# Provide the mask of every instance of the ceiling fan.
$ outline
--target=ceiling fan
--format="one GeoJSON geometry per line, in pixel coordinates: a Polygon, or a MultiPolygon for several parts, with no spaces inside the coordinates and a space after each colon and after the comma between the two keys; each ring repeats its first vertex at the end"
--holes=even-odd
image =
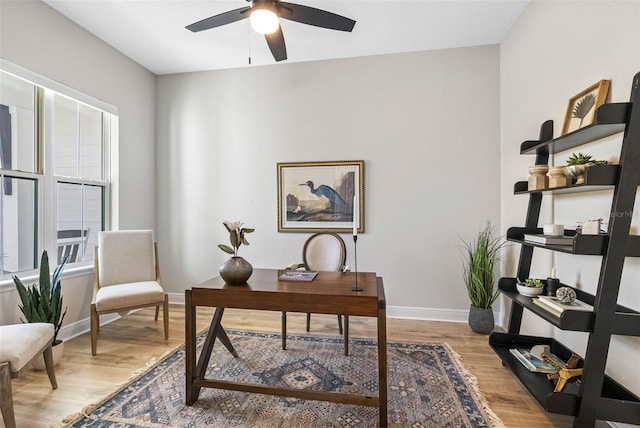
{"type": "Polygon", "coordinates": [[[318,27],[348,32],[352,31],[356,21],[343,16],[319,9],[307,6],[275,0],[246,0],[251,2],[251,6],[241,8],[218,14],[186,26],[187,29],[193,32],[197,32],[226,25],[249,17],[252,27],[259,33],[264,34],[268,45],[276,61],[287,60],[286,47],[282,30],[279,24],[279,18],[286,19],[318,27]]]}

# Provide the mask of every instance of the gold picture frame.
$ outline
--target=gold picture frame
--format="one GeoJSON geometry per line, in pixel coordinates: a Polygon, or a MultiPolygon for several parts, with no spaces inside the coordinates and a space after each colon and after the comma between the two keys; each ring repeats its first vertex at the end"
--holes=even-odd
{"type": "Polygon", "coordinates": [[[295,162],[277,164],[278,232],[331,232],[342,233],[351,232],[364,233],[364,203],[365,199],[364,176],[364,160],[349,160],[345,161],[295,162]]]}
{"type": "Polygon", "coordinates": [[[605,103],[607,97],[610,84],[610,80],[601,80],[573,97],[569,101],[565,117],[562,134],[563,135],[573,132],[585,126],[592,124],[595,117],[595,113],[598,107],[605,103]]]}

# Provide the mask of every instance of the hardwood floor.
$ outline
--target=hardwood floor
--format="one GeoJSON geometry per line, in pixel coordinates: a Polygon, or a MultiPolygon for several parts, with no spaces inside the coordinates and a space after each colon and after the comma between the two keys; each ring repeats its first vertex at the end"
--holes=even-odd
{"type": "MultiPolygon", "coordinates": [[[[55,426],[67,416],[80,411],[86,406],[98,401],[126,382],[135,372],[145,368],[147,363],[184,343],[184,306],[170,305],[170,340],[164,341],[162,320],[153,321],[154,309],[145,309],[110,324],[101,327],[98,342],[98,355],[91,357],[89,332],[66,342],[62,359],[56,368],[58,389],[52,390],[45,372],[36,372],[28,368],[20,379],[13,380],[13,397],[18,427],[44,427],[55,426]]],[[[387,319],[388,340],[427,342],[446,342],[461,356],[464,366],[477,377],[480,388],[489,402],[490,406],[507,427],[571,427],[572,418],[546,413],[528,393],[488,346],[487,337],[475,334],[464,324],[409,320],[387,319]]],[[[280,312],[272,312],[226,309],[223,321],[224,328],[280,332],[280,312]]],[[[338,335],[336,316],[312,315],[310,334],[338,335]]],[[[354,317],[350,319],[350,337],[376,338],[374,319],[354,317]]],[[[288,333],[293,334],[305,334],[305,314],[288,313],[288,333]]],[[[198,308],[197,331],[208,327],[212,312],[209,308],[198,308]]]]}

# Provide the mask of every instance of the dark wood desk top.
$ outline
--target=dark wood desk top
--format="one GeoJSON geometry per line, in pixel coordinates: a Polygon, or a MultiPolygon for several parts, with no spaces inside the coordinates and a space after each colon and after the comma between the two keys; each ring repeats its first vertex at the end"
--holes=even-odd
{"type": "Polygon", "coordinates": [[[281,281],[278,276],[284,271],[275,269],[254,269],[253,273],[246,285],[228,285],[219,276],[192,287],[192,296],[194,304],[198,306],[214,306],[253,309],[274,310],[292,312],[305,312],[370,316],[377,316],[377,310],[385,301],[381,278],[377,278],[374,272],[358,272],[358,285],[364,291],[355,292],[350,289],[355,286],[356,273],[352,272],[337,272],[321,271],[313,281],[281,281]]]}

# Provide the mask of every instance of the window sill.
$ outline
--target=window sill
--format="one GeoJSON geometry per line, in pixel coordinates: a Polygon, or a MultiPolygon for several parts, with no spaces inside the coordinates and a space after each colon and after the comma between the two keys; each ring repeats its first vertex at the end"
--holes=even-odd
{"type": "MultiPolygon", "coordinates": [[[[65,267],[60,280],[93,274],[93,262],[88,262],[84,264],[72,267],[65,267]]],[[[2,293],[15,290],[15,285],[11,276],[0,280],[0,293],[2,293]]],[[[34,271],[25,276],[17,275],[27,287],[28,286],[37,283],[39,277],[37,272],[34,271]]]]}

